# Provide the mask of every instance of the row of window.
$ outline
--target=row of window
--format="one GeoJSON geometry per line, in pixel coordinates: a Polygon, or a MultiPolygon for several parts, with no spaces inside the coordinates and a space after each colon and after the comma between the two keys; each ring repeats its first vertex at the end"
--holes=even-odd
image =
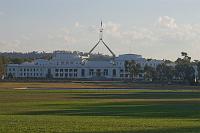
{"type": "MultiPolygon", "coordinates": [[[[42,74],[43,73],[19,73],[19,76],[22,77],[36,77],[40,76],[41,78],[42,74]]],[[[15,77],[16,75],[16,73],[10,73],[6,75],[11,76],[15,77]]]]}
{"type": "Polygon", "coordinates": [[[15,71],[15,68],[9,68],[10,73],[11,71],[15,71]]]}
{"type": "MultiPolygon", "coordinates": [[[[97,68],[95,72],[95,69],[89,69],[89,75],[92,76],[95,74],[93,73],[100,74],[98,73],[102,74],[102,72],[104,76],[108,76],[108,69],[102,69],[104,70],[98,69],[97,68]]],[[[66,73],[71,72],[78,72],[78,69],[55,69],[55,72],[58,72],[56,73],[61,72],[61,73],[64,72],[66,73]]],[[[84,76],[85,74],[85,69],[81,69],[81,75],[84,76]]],[[[113,75],[116,75],[116,69],[113,69],[113,75]]],[[[123,73],[125,71],[122,69],[120,69],[120,73],[123,73]]]]}
{"type": "MultiPolygon", "coordinates": [[[[37,71],[43,71],[43,69],[42,68],[38,69],[40,68],[20,68],[20,70],[19,68],[20,72],[24,72],[22,71],[27,72],[25,71],[30,72],[37,72],[35,71],[39,72],[37,71]]],[[[14,68],[9,68],[8,70],[10,71],[8,72],[15,71],[17,70],[14,68]]]]}
{"type": "Polygon", "coordinates": [[[27,77],[26,76],[28,77],[31,76],[32,77],[33,75],[33,77],[37,76],[35,77],[42,76],[42,73],[21,73],[18,75],[23,76],[27,77]]]}
{"type": "Polygon", "coordinates": [[[71,77],[69,78],[76,77],[77,77],[77,73],[57,73],[56,72],[55,77],[61,77],[66,78],[71,77]]]}
{"type": "Polygon", "coordinates": [[[56,71],[55,76],[55,77],[59,77],[66,78],[70,77],[70,78],[74,77],[78,77],[77,76],[78,69],[55,69],[55,73],[56,71]]]}
{"type": "Polygon", "coordinates": [[[38,69],[40,68],[26,68],[22,69],[21,67],[20,71],[22,72],[22,71],[26,72],[25,71],[29,72],[30,70],[30,72],[35,71],[33,72],[38,71],[42,71],[42,68],[38,69]]]}
{"type": "MultiPolygon", "coordinates": [[[[97,77],[98,76],[108,76],[108,69],[102,69],[104,70],[98,69],[97,68],[95,72],[94,69],[89,69],[89,76],[94,76],[95,73],[97,77]]],[[[115,77],[116,75],[116,69],[113,69],[112,75],[115,77]]]]}
{"type": "MultiPolygon", "coordinates": [[[[55,69],[56,74],[54,75],[57,77],[77,77],[77,75],[78,69],[55,69]]],[[[108,69],[102,69],[104,70],[98,69],[89,69],[89,76],[95,76],[93,75],[100,76],[108,76],[108,69]]],[[[85,69],[81,69],[81,77],[85,77],[85,69]]],[[[116,76],[116,69],[113,69],[113,76],[116,76]]]]}
{"type": "Polygon", "coordinates": [[[78,69],[55,69],[55,72],[78,72],[78,69]]]}

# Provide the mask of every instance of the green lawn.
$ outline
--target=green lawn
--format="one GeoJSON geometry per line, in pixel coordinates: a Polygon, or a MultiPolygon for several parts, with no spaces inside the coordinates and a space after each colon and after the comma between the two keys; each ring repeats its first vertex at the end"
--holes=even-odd
{"type": "Polygon", "coordinates": [[[35,132],[44,132],[63,133],[67,132],[76,133],[117,133],[115,132],[124,133],[200,133],[200,88],[193,89],[187,88],[175,90],[161,90],[152,90],[148,89],[132,90],[64,90],[60,89],[56,90],[39,89],[41,90],[32,89],[24,90],[4,89],[0,89],[0,133],[7,133],[11,132],[15,133],[28,132],[26,133],[35,132]]]}

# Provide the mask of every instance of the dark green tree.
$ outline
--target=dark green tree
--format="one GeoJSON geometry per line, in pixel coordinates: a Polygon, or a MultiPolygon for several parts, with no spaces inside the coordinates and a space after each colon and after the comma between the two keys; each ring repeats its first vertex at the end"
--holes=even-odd
{"type": "Polygon", "coordinates": [[[125,71],[126,71],[130,73],[130,77],[132,78],[138,76],[139,72],[140,74],[141,68],[140,64],[136,63],[133,59],[132,61],[125,61],[125,71]]]}
{"type": "Polygon", "coordinates": [[[198,74],[197,76],[196,74],[197,78],[196,76],[197,80],[197,83],[200,77],[200,61],[199,60],[195,60],[192,62],[195,67],[196,65],[196,67],[198,74]]]}
{"type": "Polygon", "coordinates": [[[176,65],[175,67],[176,77],[177,77],[183,81],[183,82],[192,83],[195,81],[195,71],[193,65],[193,63],[191,63],[191,57],[188,56],[187,53],[183,52],[181,53],[183,57],[184,58],[179,58],[175,61],[176,65]]]}
{"type": "Polygon", "coordinates": [[[25,58],[10,58],[9,61],[9,63],[14,64],[20,64],[26,62],[31,62],[32,60],[33,59],[25,58]]]}
{"type": "Polygon", "coordinates": [[[165,63],[161,63],[163,64],[159,64],[156,69],[157,73],[157,79],[161,81],[168,81],[168,82],[172,80],[174,76],[174,68],[171,66],[167,66],[167,64],[165,63]]]}
{"type": "Polygon", "coordinates": [[[144,70],[144,79],[146,80],[153,81],[157,79],[157,73],[155,69],[153,67],[145,65],[143,72],[144,70]]]}
{"type": "Polygon", "coordinates": [[[6,64],[8,63],[8,59],[6,57],[2,56],[0,56],[0,78],[3,78],[1,77],[5,75],[6,64]]]}

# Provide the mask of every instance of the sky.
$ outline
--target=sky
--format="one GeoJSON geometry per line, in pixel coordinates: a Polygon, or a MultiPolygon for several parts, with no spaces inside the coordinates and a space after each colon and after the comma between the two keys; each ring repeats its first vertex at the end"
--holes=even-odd
{"type": "MultiPolygon", "coordinates": [[[[199,9],[200,0],[0,0],[0,52],[13,52],[11,51],[21,52],[40,51],[51,52],[56,50],[79,51],[88,52],[97,43],[99,36],[100,23],[102,19],[104,31],[103,39],[116,55],[129,53],[139,54],[146,58],[165,59],[175,60],[181,56],[182,51],[186,52],[194,59],[200,59],[200,8],[199,9]]],[[[108,50],[101,43],[94,52],[98,52],[106,54],[110,54],[108,50]]]]}

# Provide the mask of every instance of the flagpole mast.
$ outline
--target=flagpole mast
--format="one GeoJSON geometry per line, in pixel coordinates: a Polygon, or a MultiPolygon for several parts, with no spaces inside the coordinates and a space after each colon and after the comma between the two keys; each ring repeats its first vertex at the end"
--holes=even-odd
{"type": "Polygon", "coordinates": [[[89,57],[93,50],[98,46],[101,41],[103,44],[109,51],[112,55],[114,60],[115,56],[114,52],[106,45],[106,44],[103,40],[103,27],[102,20],[100,26],[99,40],[95,46],[89,51],[88,56],[89,57]]]}

